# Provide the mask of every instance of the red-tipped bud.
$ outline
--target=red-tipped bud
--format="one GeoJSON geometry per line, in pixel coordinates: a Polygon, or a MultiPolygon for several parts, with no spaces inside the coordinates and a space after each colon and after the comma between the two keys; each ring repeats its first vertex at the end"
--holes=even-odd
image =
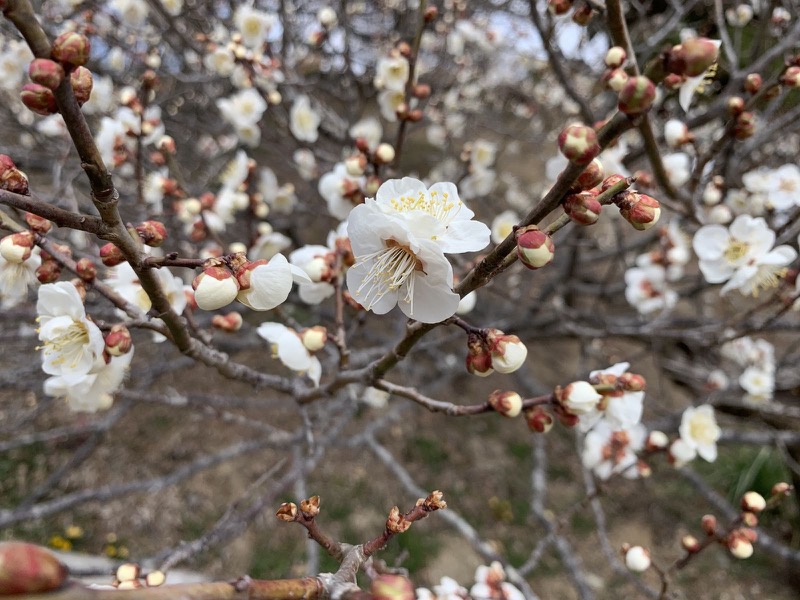
{"type": "Polygon", "coordinates": [[[468,353],[466,357],[466,367],[468,372],[482,377],[490,375],[493,371],[491,353],[481,337],[475,334],[470,334],[468,338],[468,353]]]}
{"type": "Polygon", "coordinates": [[[32,233],[28,231],[24,231],[3,237],[0,241],[0,254],[8,263],[20,264],[29,259],[34,245],[34,238],[32,233]]]}
{"type": "Polygon", "coordinates": [[[150,220],[142,223],[136,227],[136,231],[144,244],[153,247],[158,247],[162,245],[168,235],[165,227],[161,222],[150,220]]]}
{"type": "Polygon", "coordinates": [[[212,326],[226,332],[235,332],[240,330],[243,323],[243,319],[240,313],[234,311],[223,315],[214,315],[212,319],[212,326]]]}
{"type": "Polygon", "coordinates": [[[327,329],[322,326],[316,326],[305,329],[300,332],[300,338],[305,348],[310,352],[316,352],[322,349],[325,345],[328,338],[327,329]]]}
{"type": "Polygon", "coordinates": [[[49,59],[36,58],[29,64],[28,73],[32,82],[43,86],[53,91],[60,85],[64,78],[65,74],[63,67],[58,63],[49,59]]]}
{"type": "Polygon", "coordinates": [[[647,195],[634,192],[624,192],[614,196],[614,201],[620,209],[620,213],[636,230],[646,230],[650,228],[658,222],[661,210],[659,202],[653,198],[647,195]]]}
{"type": "Polygon", "coordinates": [[[748,511],[752,513],[758,513],[762,511],[766,508],[766,501],[761,495],[754,491],[748,491],[743,496],[741,500],[741,507],[743,511],[748,511]]]}
{"type": "Polygon", "coordinates": [[[746,76],[743,86],[746,91],[751,94],[756,94],[761,89],[763,82],[761,75],[757,73],[751,73],[746,76]]]}
{"type": "Polygon", "coordinates": [[[426,84],[416,84],[412,89],[412,95],[416,98],[421,99],[425,99],[431,96],[431,89],[430,85],[426,84]]]}
{"type": "Polygon", "coordinates": [[[208,267],[193,280],[192,286],[195,291],[195,301],[201,310],[215,310],[223,307],[234,301],[239,291],[239,284],[231,271],[221,266],[208,267]]]}
{"type": "Polygon", "coordinates": [[[58,62],[65,63],[75,66],[82,66],[87,62],[90,54],[91,47],[90,40],[86,36],[76,32],[73,31],[64,33],[57,37],[53,43],[51,57],[58,62]]]}
{"type": "Polygon", "coordinates": [[[0,596],[40,593],[52,591],[61,587],[67,579],[68,569],[53,554],[44,548],[32,544],[19,542],[1,542],[0,547],[0,596]]]}
{"type": "Polygon", "coordinates": [[[574,186],[578,190],[588,190],[593,188],[602,183],[604,176],[604,169],[602,164],[598,158],[594,158],[589,164],[583,172],[578,177],[574,186]]]}
{"type": "Polygon", "coordinates": [[[586,26],[592,19],[595,13],[593,8],[587,3],[583,3],[576,8],[572,15],[572,21],[581,26],[586,26]]]}
{"type": "Polygon", "coordinates": [[[61,269],[59,264],[53,260],[44,260],[36,270],[36,276],[38,281],[43,284],[57,282],[61,274],[61,269]]]}
{"type": "Polygon", "coordinates": [[[434,6],[428,6],[425,11],[423,16],[425,23],[431,23],[437,19],[439,15],[438,7],[434,6]]]}
{"type": "Polygon", "coordinates": [[[530,430],[536,433],[546,433],[550,431],[554,424],[554,418],[552,414],[540,406],[536,406],[525,411],[525,415],[526,421],[530,430]]]}
{"type": "Polygon", "coordinates": [[[96,278],[97,270],[94,262],[87,258],[82,258],[76,262],[76,273],[81,279],[87,282],[92,282],[96,278]]]}
{"type": "Polygon", "coordinates": [[[626,372],[619,376],[617,380],[617,386],[624,391],[633,392],[644,391],[646,388],[646,381],[644,377],[637,374],[626,372]]]}
{"type": "Polygon", "coordinates": [[[506,417],[512,418],[517,416],[521,412],[522,404],[522,399],[520,395],[513,391],[508,391],[496,390],[490,394],[488,401],[490,406],[497,412],[506,417]]]}
{"type": "Polygon", "coordinates": [[[717,528],[717,520],[715,516],[710,514],[707,514],[702,517],[701,522],[701,527],[706,534],[710,536],[715,535],[717,528]]]}
{"type": "Polygon", "coordinates": [[[593,194],[586,192],[582,192],[578,194],[571,194],[565,197],[563,204],[564,211],[569,217],[574,222],[581,225],[592,225],[599,219],[602,206],[593,194]]]}
{"type": "Polygon", "coordinates": [[[128,353],[132,346],[132,339],[129,330],[123,324],[114,324],[110,331],[105,337],[105,348],[107,353],[112,356],[120,356],[128,353]]]}
{"type": "Polygon", "coordinates": [[[517,250],[517,254],[521,262],[528,268],[533,270],[541,268],[551,262],[554,256],[554,244],[550,235],[540,230],[534,225],[519,228],[516,232],[517,250]]]}
{"type": "Polygon", "coordinates": [[[666,67],[669,72],[690,77],[699,76],[718,60],[719,44],[707,38],[692,38],[672,48],[667,57],[666,67]]]}
{"type": "Polygon", "coordinates": [[[25,221],[31,230],[42,235],[46,234],[52,228],[52,224],[49,220],[32,213],[25,213],[25,221]]]}
{"type": "Polygon", "coordinates": [[[101,261],[106,267],[113,267],[125,261],[125,259],[120,249],[112,243],[107,243],[101,247],[99,253],[101,261]]]}
{"type": "Polygon", "coordinates": [[[651,80],[644,76],[638,76],[634,77],[630,77],[620,90],[618,100],[618,107],[620,111],[628,115],[632,116],[641,114],[649,110],[652,105],[656,95],[656,90],[655,86],[651,80]]]}
{"type": "Polygon", "coordinates": [[[613,174],[603,180],[600,188],[601,192],[604,192],[612,187],[618,183],[626,179],[623,175],[617,174],[613,174]]]}
{"type": "Polygon", "coordinates": [[[236,278],[241,290],[248,290],[251,286],[250,280],[252,271],[259,266],[268,264],[268,261],[264,259],[250,262],[246,262],[236,268],[236,278]]]}
{"type": "Polygon", "coordinates": [[[700,549],[700,542],[694,536],[690,535],[685,535],[681,540],[681,544],[684,550],[688,553],[692,554],[698,552],[700,549]]]}
{"type": "Polygon", "coordinates": [[[563,129],[559,135],[558,140],[559,149],[564,156],[572,162],[581,165],[587,165],[599,154],[600,148],[595,130],[589,126],[579,123],[575,123],[567,126],[563,129]]]}
{"type": "Polygon", "coordinates": [[[79,105],[82,105],[89,100],[93,87],[93,78],[91,72],[84,67],[77,67],[70,75],[70,82],[74,92],[74,94],[79,105]]]}
{"type": "Polygon", "coordinates": [[[414,586],[410,580],[400,575],[386,574],[375,577],[372,581],[370,591],[371,596],[373,600],[415,600],[415,595],[414,586]]]}
{"type": "Polygon", "coordinates": [[[663,80],[663,84],[666,89],[670,91],[674,91],[680,88],[685,82],[685,77],[681,75],[673,73],[669,73],[663,80]]]}
{"type": "Polygon", "coordinates": [[[726,104],[728,112],[731,116],[738,116],[743,112],[745,107],[745,103],[744,99],[738,96],[733,96],[728,99],[726,104]]]}
{"type": "Polygon", "coordinates": [[[548,0],[548,8],[551,14],[558,16],[566,14],[571,9],[573,4],[573,0],[548,0]]]}
{"type": "Polygon", "coordinates": [[[752,543],[745,537],[740,535],[736,532],[732,532],[727,538],[726,543],[731,554],[735,557],[741,559],[746,559],[752,556],[754,550],[752,543]]]}
{"type": "Polygon", "coordinates": [[[793,488],[791,485],[785,482],[779,482],[774,485],[771,490],[771,496],[785,496],[789,494],[793,488]]]}
{"type": "Polygon", "coordinates": [[[176,144],[174,138],[168,135],[164,135],[157,142],[156,146],[161,153],[173,155],[176,153],[176,144]]]}
{"type": "Polygon", "coordinates": [[[57,108],[55,98],[53,92],[45,86],[35,83],[31,83],[23,86],[20,97],[24,105],[33,112],[37,114],[47,116],[57,112],[57,108]]]}
{"type": "Polygon", "coordinates": [[[780,81],[784,86],[792,88],[800,88],[800,66],[789,66],[785,71],[781,77],[780,81]]]}
{"type": "Polygon", "coordinates": [[[491,362],[492,366],[497,372],[507,374],[515,371],[521,367],[527,356],[527,348],[516,335],[506,334],[499,330],[495,329],[488,329],[486,336],[488,347],[491,354],[491,362]]]}
{"type": "Polygon", "coordinates": [[[625,62],[627,58],[627,54],[623,47],[617,46],[613,46],[608,50],[604,59],[605,65],[611,69],[615,69],[621,67],[625,62]]]}
{"type": "Polygon", "coordinates": [[[28,178],[22,171],[17,168],[8,156],[4,155],[0,155],[0,171],[0,189],[23,195],[30,195],[28,178]]]}
{"type": "Polygon", "coordinates": [[[752,112],[744,111],[736,117],[736,120],[734,126],[734,135],[735,139],[740,140],[748,139],[754,135],[756,128],[755,116],[752,112]]]}

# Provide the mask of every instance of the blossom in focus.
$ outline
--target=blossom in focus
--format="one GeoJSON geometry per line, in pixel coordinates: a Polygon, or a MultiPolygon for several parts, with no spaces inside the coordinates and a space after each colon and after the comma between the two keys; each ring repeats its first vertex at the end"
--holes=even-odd
{"type": "Polygon", "coordinates": [[[436,183],[429,189],[418,179],[404,178],[400,180],[390,180],[381,185],[374,200],[370,199],[352,210],[348,224],[348,233],[357,262],[347,273],[348,288],[352,296],[368,310],[384,315],[397,304],[408,317],[429,323],[438,322],[454,314],[461,298],[452,291],[454,271],[443,253],[460,253],[480,250],[489,242],[490,231],[484,224],[471,220],[474,215],[460,200],[455,185],[451,183],[436,183]]]}
{"type": "Polygon", "coordinates": [[[248,281],[249,285],[245,286],[241,277],[237,274],[239,282],[242,286],[236,298],[240,302],[253,310],[260,311],[270,310],[285,302],[291,290],[293,281],[306,283],[311,281],[303,270],[291,265],[282,254],[277,254],[263,264],[257,264],[252,268],[248,268],[248,281]]]}
{"type": "Polygon", "coordinates": [[[410,75],[410,67],[408,61],[405,57],[399,55],[394,57],[383,57],[378,61],[375,78],[375,86],[380,89],[388,90],[396,92],[403,92],[410,75]]]}
{"type": "Polygon", "coordinates": [[[705,460],[713,463],[717,457],[717,442],[721,435],[721,431],[715,420],[714,410],[711,405],[706,404],[696,407],[689,407],[684,411],[679,429],[680,439],[705,460]]]}
{"type": "Polygon", "coordinates": [[[796,259],[797,253],[792,247],[785,245],[773,248],[776,236],[762,217],[755,218],[745,214],[738,216],[728,228],[721,225],[709,225],[701,227],[696,233],[693,239],[693,248],[700,259],[699,264],[701,272],[709,283],[725,283],[720,293],[724,294],[733,289],[739,289],[742,294],[757,296],[760,290],[774,288],[786,273],[786,266],[796,259]]]}
{"type": "Polygon", "coordinates": [[[65,382],[73,382],[91,372],[96,372],[104,363],[103,355],[105,344],[102,333],[98,327],[87,318],[81,297],[74,285],[68,282],[60,282],[40,286],[37,305],[39,339],[42,343],[44,373],[61,377],[65,382]]]}
{"type": "Polygon", "coordinates": [[[318,137],[318,129],[321,119],[319,113],[312,108],[308,96],[304,95],[300,95],[295,100],[290,111],[290,129],[293,136],[298,140],[312,143],[317,141],[318,137]]]}
{"type": "Polygon", "coordinates": [[[321,374],[321,364],[318,358],[307,350],[297,332],[281,324],[273,322],[261,323],[257,330],[257,334],[270,343],[274,355],[287,367],[301,374],[306,374],[318,387],[321,374]]]}

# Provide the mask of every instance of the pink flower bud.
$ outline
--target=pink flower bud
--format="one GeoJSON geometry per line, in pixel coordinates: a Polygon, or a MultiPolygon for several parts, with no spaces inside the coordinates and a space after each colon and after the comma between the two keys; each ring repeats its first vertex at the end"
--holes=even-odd
{"type": "Polygon", "coordinates": [[[578,381],[569,384],[563,388],[556,388],[555,395],[556,399],[567,414],[582,415],[587,414],[595,410],[602,398],[602,397],[590,383],[585,381],[578,381]]]}
{"type": "Polygon", "coordinates": [[[223,307],[234,301],[239,291],[239,284],[231,271],[221,266],[206,267],[194,280],[192,286],[195,291],[195,300],[199,308],[205,310],[215,310],[223,307]]]}
{"type": "Polygon", "coordinates": [[[427,99],[432,94],[431,86],[427,84],[415,84],[412,89],[412,93],[413,97],[420,99],[427,99]]]}
{"type": "Polygon", "coordinates": [[[58,63],[48,59],[37,58],[31,62],[28,69],[28,73],[31,81],[54,91],[60,85],[64,78],[65,74],[63,67],[58,63]]]}
{"type": "Polygon", "coordinates": [[[789,66],[785,71],[781,77],[780,82],[785,86],[791,88],[800,88],[800,66],[789,66]]]}
{"type": "Polygon", "coordinates": [[[540,230],[534,224],[526,227],[520,228],[516,231],[517,250],[517,254],[521,262],[527,267],[533,270],[541,268],[551,262],[554,256],[554,244],[550,235],[540,230]]]}
{"type": "Polygon", "coordinates": [[[670,73],[664,78],[663,83],[666,90],[673,91],[678,90],[685,82],[685,77],[681,75],[670,73]]]}
{"type": "Polygon", "coordinates": [[[25,106],[33,112],[37,114],[47,116],[57,112],[57,108],[55,98],[53,92],[46,87],[35,83],[23,85],[20,97],[25,106]]]}
{"type": "Polygon", "coordinates": [[[574,222],[581,225],[592,225],[599,219],[602,206],[593,194],[584,192],[577,194],[571,194],[565,197],[563,204],[564,211],[569,217],[574,222]]]}
{"type": "Polygon", "coordinates": [[[751,73],[746,76],[743,86],[746,91],[751,94],[756,94],[761,88],[763,81],[761,75],[757,73],[751,73]]]}
{"type": "Polygon", "coordinates": [[[497,412],[506,417],[513,418],[520,414],[522,406],[522,399],[520,395],[513,391],[506,391],[496,390],[490,394],[488,401],[491,407],[497,412]]]}
{"type": "Polygon", "coordinates": [[[744,111],[745,104],[744,99],[738,96],[729,97],[726,104],[729,115],[737,116],[744,111]]]}
{"type": "Polygon", "coordinates": [[[112,243],[107,243],[100,248],[99,254],[101,261],[105,266],[110,267],[116,266],[125,261],[125,259],[120,249],[112,243]]]}
{"type": "Polygon", "coordinates": [[[636,230],[646,230],[650,228],[658,222],[661,210],[659,202],[653,198],[647,195],[634,192],[625,192],[615,196],[614,201],[620,209],[620,213],[636,230]]]}
{"type": "Polygon", "coordinates": [[[30,258],[34,244],[33,234],[29,231],[25,231],[3,237],[0,241],[0,254],[8,263],[21,264],[30,258]]]}
{"type": "Polygon", "coordinates": [[[235,332],[240,330],[243,323],[243,319],[240,313],[234,311],[223,315],[214,315],[212,319],[212,326],[213,326],[223,331],[230,332],[235,332]]]}
{"type": "Polygon", "coordinates": [[[604,169],[602,164],[598,158],[594,158],[576,180],[575,185],[579,190],[589,190],[602,183],[604,176],[604,169]]]}
{"type": "Polygon", "coordinates": [[[609,89],[616,92],[620,92],[630,78],[623,68],[617,68],[606,71],[603,76],[602,80],[609,89]]]}
{"type": "Polygon", "coordinates": [[[587,3],[582,3],[573,11],[572,18],[573,22],[581,26],[586,26],[592,19],[595,13],[594,9],[587,3]]]}
{"type": "Polygon", "coordinates": [[[484,377],[490,375],[493,371],[491,353],[482,339],[477,334],[470,334],[468,338],[468,353],[466,357],[466,368],[469,373],[484,377]]]}
{"type": "MultiPolygon", "coordinates": [[[[23,195],[30,195],[28,177],[11,162],[10,168],[4,163],[0,165],[0,189],[23,195]]],[[[9,162],[11,159],[6,156],[9,162]]]]}
{"type": "Polygon", "coordinates": [[[789,494],[794,487],[785,482],[779,482],[774,485],[771,490],[771,496],[785,496],[789,494]]]}
{"type": "Polygon", "coordinates": [[[44,548],[32,544],[19,542],[0,542],[0,596],[40,593],[52,591],[61,587],[67,579],[68,569],[53,554],[44,548]]]}
{"type": "Polygon", "coordinates": [[[766,508],[766,500],[761,495],[754,491],[748,491],[743,496],[741,500],[741,506],[742,510],[754,513],[758,513],[762,511],[766,508]]]}
{"type": "Polygon", "coordinates": [[[548,8],[551,14],[558,16],[566,14],[571,9],[573,4],[573,0],[548,0],[548,8]]]}
{"type": "Polygon", "coordinates": [[[61,274],[61,269],[59,264],[53,260],[44,260],[36,270],[36,276],[38,281],[43,284],[52,283],[58,280],[61,274]]]}
{"type": "Polygon", "coordinates": [[[617,380],[617,386],[625,391],[632,392],[644,391],[646,388],[646,381],[644,377],[637,374],[626,372],[619,376],[617,380]]]}
{"type": "Polygon", "coordinates": [[[525,411],[525,415],[526,421],[530,430],[536,433],[547,433],[552,429],[554,422],[554,418],[552,414],[540,406],[536,406],[531,409],[525,411]]]}
{"type": "Polygon", "coordinates": [[[76,274],[83,280],[89,282],[93,281],[96,277],[97,271],[95,264],[88,258],[82,258],[76,262],[76,274]]]}
{"type": "Polygon", "coordinates": [[[142,223],[136,227],[136,231],[144,244],[153,247],[158,247],[162,245],[168,235],[165,227],[161,222],[150,220],[142,223]]]}
{"type": "Polygon", "coordinates": [[[700,544],[698,540],[694,536],[690,535],[685,535],[681,540],[681,544],[684,550],[688,553],[697,553],[700,549],[700,544]]]}
{"type": "Polygon", "coordinates": [[[558,136],[558,143],[560,151],[567,159],[579,165],[587,165],[599,154],[600,148],[595,130],[589,126],[579,123],[574,123],[565,127],[558,136]]]}
{"type": "Polygon", "coordinates": [[[370,593],[373,600],[415,600],[415,592],[414,587],[410,580],[400,575],[387,574],[383,574],[373,578],[370,589],[370,593]]]}
{"type": "Polygon", "coordinates": [[[508,335],[497,329],[489,329],[487,332],[487,341],[491,355],[491,365],[497,372],[507,374],[515,371],[521,367],[527,356],[527,348],[519,339],[516,335],[508,335]]]}
{"type": "Polygon", "coordinates": [[[112,356],[120,356],[128,353],[132,346],[132,339],[129,330],[123,324],[114,324],[110,331],[105,337],[105,349],[108,354],[112,356]]]}
{"type": "Polygon", "coordinates": [[[738,140],[743,140],[751,137],[754,135],[756,127],[755,116],[752,112],[745,111],[737,116],[734,126],[734,137],[738,140]]]}
{"type": "Polygon", "coordinates": [[[736,534],[735,533],[730,534],[727,541],[728,549],[733,556],[740,559],[746,559],[752,556],[754,550],[751,542],[745,538],[736,534]]]}
{"type": "Polygon", "coordinates": [[[322,349],[325,345],[328,338],[327,329],[322,326],[316,326],[305,329],[300,332],[300,338],[305,348],[310,352],[316,352],[322,349]]]}
{"type": "Polygon", "coordinates": [[[615,69],[622,66],[627,58],[626,50],[619,46],[616,46],[609,48],[604,59],[605,65],[611,69],[615,69]]]}
{"type": "Polygon", "coordinates": [[[90,98],[93,86],[93,78],[91,72],[83,66],[76,68],[70,75],[70,81],[78,104],[82,106],[90,98]]]}
{"type": "Polygon", "coordinates": [[[707,38],[693,38],[685,41],[681,45],[674,46],[667,56],[666,67],[669,72],[690,77],[695,77],[701,75],[713,64],[717,61],[719,44],[707,38]]]}
{"type": "Polygon", "coordinates": [[[702,517],[701,522],[701,527],[707,535],[711,536],[716,534],[717,526],[717,520],[715,516],[710,514],[707,514],[702,517]]]}
{"type": "Polygon", "coordinates": [[[634,546],[627,549],[625,553],[625,562],[626,566],[631,572],[638,573],[644,572],[650,567],[651,563],[650,554],[648,550],[640,546],[634,546]]]}
{"type": "Polygon", "coordinates": [[[82,66],[88,61],[91,47],[90,41],[86,36],[76,32],[66,32],[57,37],[53,43],[51,57],[58,62],[65,63],[75,66],[82,66]]]}
{"type": "Polygon", "coordinates": [[[31,230],[42,235],[46,234],[51,228],[52,224],[49,220],[34,214],[25,212],[25,219],[26,223],[31,230]]]}
{"type": "Polygon", "coordinates": [[[655,86],[651,80],[644,76],[639,76],[635,77],[630,77],[620,90],[618,100],[618,107],[620,111],[630,116],[639,115],[649,110],[656,96],[656,90],[655,86]]]}
{"type": "Polygon", "coordinates": [[[756,527],[758,524],[758,518],[754,512],[746,511],[741,514],[742,523],[748,527],[756,527]]]}
{"type": "Polygon", "coordinates": [[[601,192],[604,192],[612,187],[618,183],[626,179],[625,177],[619,174],[614,174],[605,178],[600,187],[601,192]]]}

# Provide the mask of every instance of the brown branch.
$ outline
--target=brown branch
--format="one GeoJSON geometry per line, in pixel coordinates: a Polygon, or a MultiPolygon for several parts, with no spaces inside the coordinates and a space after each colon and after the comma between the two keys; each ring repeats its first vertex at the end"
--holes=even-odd
{"type": "Polygon", "coordinates": [[[27,196],[18,194],[5,190],[0,190],[0,203],[21,210],[26,211],[49,220],[59,226],[82,231],[93,234],[102,239],[106,239],[109,235],[109,230],[100,218],[94,216],[75,213],[57,207],[33,195],[27,196]]]}

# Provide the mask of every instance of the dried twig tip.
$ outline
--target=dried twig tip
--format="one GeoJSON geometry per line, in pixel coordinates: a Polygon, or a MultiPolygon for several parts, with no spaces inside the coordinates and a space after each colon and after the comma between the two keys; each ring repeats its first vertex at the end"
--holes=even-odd
{"type": "Polygon", "coordinates": [[[296,504],[290,502],[281,504],[281,505],[276,513],[277,518],[283,521],[290,522],[296,521],[298,512],[296,504]]]}
{"type": "Polygon", "coordinates": [[[443,492],[434,489],[421,503],[426,511],[431,512],[447,508],[447,503],[443,499],[443,492]]]}
{"type": "Polygon", "coordinates": [[[308,499],[301,502],[300,507],[301,512],[308,518],[313,518],[319,514],[320,510],[320,498],[317,494],[308,499]]]}

